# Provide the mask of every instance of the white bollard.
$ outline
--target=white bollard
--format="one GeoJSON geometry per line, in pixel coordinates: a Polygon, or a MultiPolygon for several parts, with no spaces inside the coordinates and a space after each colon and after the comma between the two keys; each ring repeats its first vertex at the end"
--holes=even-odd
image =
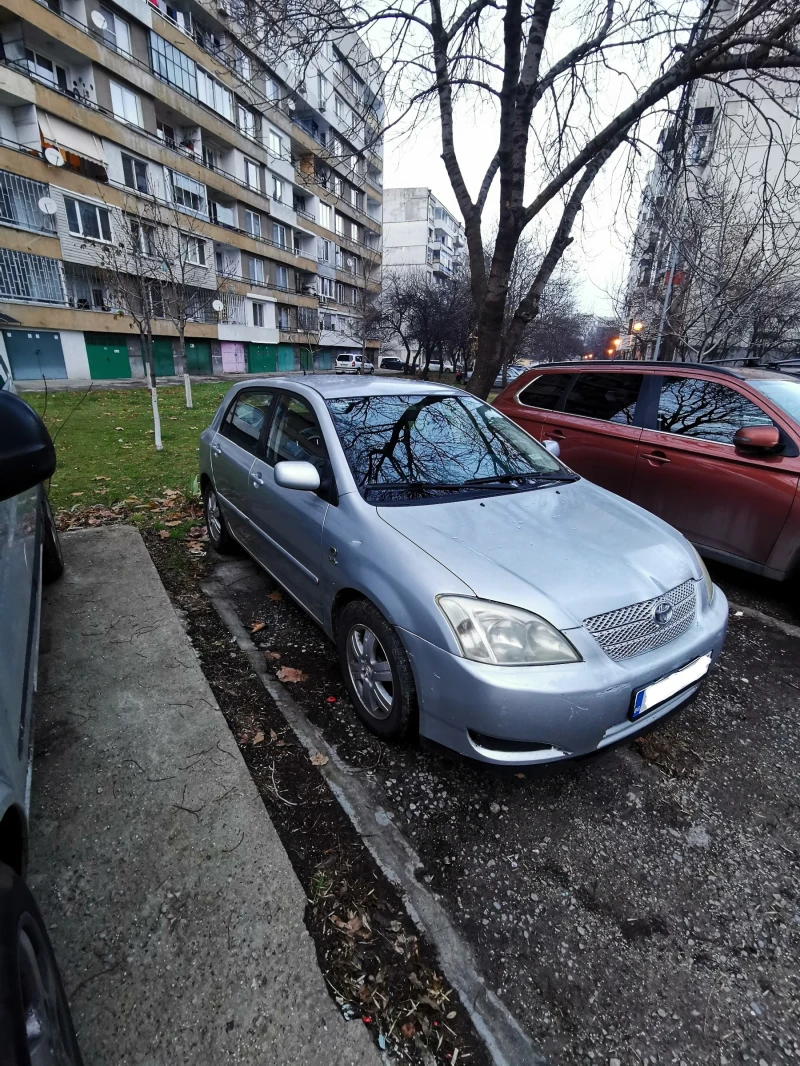
{"type": "Polygon", "coordinates": [[[151,394],[154,423],[154,438],[156,450],[163,450],[163,445],[161,433],[161,425],[158,404],[157,391],[156,387],[151,387],[151,394]]]}
{"type": "Polygon", "coordinates": [[[186,405],[187,409],[192,409],[193,407],[191,382],[188,373],[184,373],[185,394],[186,400],[186,405]]]}

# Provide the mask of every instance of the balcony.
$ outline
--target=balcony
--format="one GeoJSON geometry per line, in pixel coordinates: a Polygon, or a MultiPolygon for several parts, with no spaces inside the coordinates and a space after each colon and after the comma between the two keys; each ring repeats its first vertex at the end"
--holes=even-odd
{"type": "Polygon", "coordinates": [[[66,305],[62,267],[59,260],[16,251],[0,247],[0,299],[30,303],[45,304],[66,305]]]}
{"type": "Polygon", "coordinates": [[[5,171],[0,171],[0,223],[11,226],[42,233],[55,235],[57,231],[55,215],[45,214],[39,205],[41,198],[50,197],[49,185],[31,180],[5,171]]]}

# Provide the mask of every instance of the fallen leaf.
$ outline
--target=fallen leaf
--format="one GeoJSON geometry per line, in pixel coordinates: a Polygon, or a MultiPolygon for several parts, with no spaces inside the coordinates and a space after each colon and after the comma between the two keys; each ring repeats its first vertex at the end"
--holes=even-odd
{"type": "Polygon", "coordinates": [[[402,1036],[406,1039],[412,1039],[416,1033],[416,1028],[414,1023],[410,1021],[406,1021],[401,1027],[402,1036]]]}
{"type": "Polygon", "coordinates": [[[125,427],[121,426],[117,426],[116,428],[115,426],[115,431],[123,431],[125,427]]]}
{"type": "Polygon", "coordinates": [[[279,601],[283,598],[282,594],[278,589],[268,594],[268,599],[275,601],[279,601]]]}
{"type": "Polygon", "coordinates": [[[81,492],[75,492],[71,493],[72,498],[73,497],[81,497],[83,494],[82,490],[81,492]]]}
{"type": "Polygon", "coordinates": [[[111,479],[110,477],[101,475],[98,475],[93,478],[94,481],[110,481],[111,479]]]}
{"type": "Polygon", "coordinates": [[[181,520],[176,520],[166,521],[164,524],[169,527],[173,527],[177,526],[181,524],[181,520]]]}
{"type": "Polygon", "coordinates": [[[270,729],[270,740],[275,742],[278,738],[278,736],[274,729],[270,729]]]}
{"type": "Polygon", "coordinates": [[[259,632],[265,628],[266,623],[262,621],[252,623],[251,629],[251,633],[255,633],[259,632]]]}
{"type": "Polygon", "coordinates": [[[252,743],[255,745],[263,743],[265,739],[265,735],[261,730],[254,735],[252,743]]]}
{"type": "Polygon", "coordinates": [[[275,661],[281,659],[281,653],[273,651],[267,650],[269,651],[265,651],[265,658],[275,661]]]}
{"type": "Polygon", "coordinates": [[[454,1019],[457,1015],[457,1013],[454,1009],[453,1011],[449,1012],[446,1016],[447,1019],[450,1020],[454,1019]]]}
{"type": "Polygon", "coordinates": [[[171,536],[168,530],[160,530],[158,534],[161,539],[167,539],[171,536]]]}
{"type": "Polygon", "coordinates": [[[307,676],[302,670],[286,666],[282,666],[276,676],[280,681],[290,683],[295,683],[307,680],[307,676]]]}
{"type": "Polygon", "coordinates": [[[312,765],[317,766],[322,766],[327,765],[329,761],[328,757],[323,754],[319,753],[313,753],[310,759],[312,765]]]}
{"type": "Polygon", "coordinates": [[[337,927],[349,935],[353,935],[361,930],[362,926],[361,919],[356,915],[352,916],[347,922],[344,921],[336,915],[332,915],[331,920],[337,927]]]}

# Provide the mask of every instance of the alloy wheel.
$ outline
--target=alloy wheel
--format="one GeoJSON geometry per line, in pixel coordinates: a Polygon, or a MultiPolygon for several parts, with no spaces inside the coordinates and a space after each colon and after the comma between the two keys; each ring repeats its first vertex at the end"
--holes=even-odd
{"type": "Polygon", "coordinates": [[[222,516],[218,500],[214,491],[209,488],[206,498],[206,514],[209,533],[213,541],[218,541],[222,533],[222,516]]]}
{"type": "Polygon", "coordinates": [[[76,1060],[68,1049],[72,1045],[64,1026],[68,1025],[61,1005],[58,978],[53,969],[52,955],[44,947],[35,924],[26,914],[21,920],[18,932],[19,941],[18,952],[20,985],[24,1013],[28,1055],[32,1066],[74,1066],[76,1060]]]}
{"type": "Polygon", "coordinates": [[[372,717],[378,720],[385,720],[391,714],[394,696],[394,687],[391,667],[384,649],[377,637],[366,625],[357,624],[352,627],[348,635],[346,649],[348,669],[353,686],[363,706],[372,717]]]}

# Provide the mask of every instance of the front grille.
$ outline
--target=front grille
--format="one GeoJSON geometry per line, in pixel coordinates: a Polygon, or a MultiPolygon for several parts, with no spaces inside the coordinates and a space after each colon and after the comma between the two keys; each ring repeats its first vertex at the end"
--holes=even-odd
{"type": "Polygon", "coordinates": [[[685,632],[694,621],[696,610],[696,598],[695,581],[689,580],[655,598],[585,619],[584,624],[610,658],[618,661],[661,647],[685,632]],[[667,624],[658,624],[653,617],[656,604],[668,602],[673,607],[673,616],[667,624]]]}

